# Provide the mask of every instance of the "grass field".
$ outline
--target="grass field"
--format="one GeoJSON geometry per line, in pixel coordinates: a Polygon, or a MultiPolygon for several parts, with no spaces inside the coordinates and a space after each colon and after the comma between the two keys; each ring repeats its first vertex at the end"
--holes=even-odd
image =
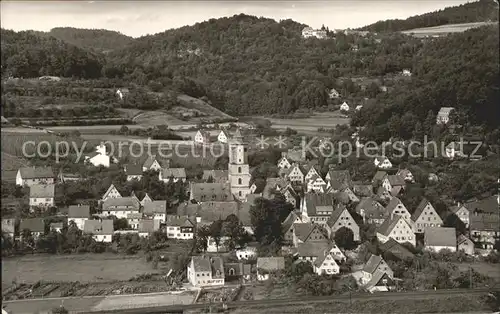
{"type": "Polygon", "coordinates": [[[335,128],[336,125],[343,124],[348,124],[350,120],[349,118],[341,118],[338,113],[316,113],[309,118],[293,119],[281,119],[261,117],[270,120],[272,124],[272,128],[279,129],[283,129],[290,128],[295,130],[299,132],[309,133],[313,132],[317,133],[318,128],[323,128],[328,129],[335,128]]]}
{"type": "Polygon", "coordinates": [[[127,280],[137,275],[157,272],[144,259],[135,257],[127,257],[111,254],[86,254],[82,255],[68,255],[64,256],[46,255],[36,255],[2,259],[2,285],[10,285],[14,280],[19,283],[34,283],[41,280],[46,281],[68,282],[72,281],[89,282],[101,282],[119,280],[127,280]]]}
{"type": "Polygon", "coordinates": [[[412,35],[417,37],[436,36],[434,35],[440,36],[445,35],[449,33],[463,32],[469,29],[483,26],[488,25],[498,24],[498,22],[477,22],[473,23],[451,24],[436,26],[434,27],[420,28],[403,31],[402,33],[412,35]]]}
{"type": "Polygon", "coordinates": [[[1,161],[2,171],[16,170],[16,171],[21,167],[27,166],[27,161],[19,157],[10,154],[5,152],[2,149],[1,156],[1,161]]]}
{"type": "Polygon", "coordinates": [[[133,121],[138,124],[143,126],[150,127],[158,125],[166,125],[170,126],[175,125],[183,125],[187,123],[167,113],[160,111],[146,111],[141,113],[134,117],[133,121]]]}

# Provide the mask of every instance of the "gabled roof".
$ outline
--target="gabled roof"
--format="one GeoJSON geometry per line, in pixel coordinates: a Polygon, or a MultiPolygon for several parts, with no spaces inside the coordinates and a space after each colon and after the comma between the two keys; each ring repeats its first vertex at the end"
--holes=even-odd
{"type": "MultiPolygon", "coordinates": [[[[149,169],[153,164],[155,160],[157,161],[161,168],[169,168],[170,166],[170,160],[166,159],[160,159],[155,155],[149,155],[148,153],[148,157],[142,163],[142,167],[149,169]]],[[[140,160],[138,163],[141,164],[140,160]]]]}
{"type": "Polygon", "coordinates": [[[22,234],[23,230],[27,229],[31,231],[32,232],[38,232],[43,233],[45,230],[45,223],[43,219],[41,218],[30,218],[26,219],[22,219],[20,223],[19,229],[22,234]]]}
{"type": "Polygon", "coordinates": [[[325,251],[329,251],[329,243],[325,241],[326,242],[317,242],[303,243],[299,243],[297,247],[297,254],[302,257],[316,257],[324,255],[325,251]]]}
{"type": "Polygon", "coordinates": [[[364,214],[366,218],[378,219],[386,218],[390,216],[390,213],[377,201],[370,197],[364,197],[356,207],[356,213],[360,213],[361,209],[363,209],[365,213],[366,214],[364,214]]]}
{"type": "Polygon", "coordinates": [[[291,176],[289,175],[296,169],[298,169],[299,170],[301,174],[305,176],[307,172],[304,168],[304,167],[297,163],[294,163],[290,168],[286,169],[285,177],[291,176]]]}
{"type": "Polygon", "coordinates": [[[371,254],[368,260],[365,264],[362,270],[368,273],[373,274],[377,268],[383,260],[383,258],[382,257],[377,255],[371,254]]]}
{"type": "Polygon", "coordinates": [[[330,184],[335,190],[339,190],[343,188],[352,184],[350,175],[349,170],[338,170],[330,169],[328,172],[329,180],[330,184]]]}
{"type": "Polygon", "coordinates": [[[114,229],[113,224],[113,220],[109,219],[106,219],[102,220],[86,220],[84,224],[84,228],[83,232],[86,233],[90,233],[94,235],[108,235],[113,233],[114,229]]]}
{"type": "Polygon", "coordinates": [[[379,181],[383,180],[384,178],[387,174],[387,172],[386,171],[382,171],[380,170],[376,172],[372,180],[372,182],[379,181]]]}
{"type": "Polygon", "coordinates": [[[68,217],[69,219],[74,218],[90,218],[90,206],[88,205],[70,205],[68,209],[68,217]]]}
{"type": "Polygon", "coordinates": [[[481,213],[498,214],[500,211],[500,209],[498,201],[498,195],[494,195],[483,199],[472,202],[470,202],[463,204],[469,211],[470,212],[476,212],[474,211],[481,213]]]}
{"type": "Polygon", "coordinates": [[[283,232],[287,232],[294,223],[297,218],[299,217],[294,211],[290,212],[286,219],[282,222],[282,228],[283,232]]]}
{"type": "Polygon", "coordinates": [[[146,193],[141,202],[144,203],[153,201],[153,199],[148,195],[150,194],[146,193]]]}
{"type": "Polygon", "coordinates": [[[23,179],[41,179],[52,178],[54,177],[54,173],[52,169],[52,167],[23,167],[19,169],[20,174],[23,179]]]}
{"type": "Polygon", "coordinates": [[[498,215],[490,214],[475,214],[470,216],[470,230],[489,231],[498,231],[500,228],[500,219],[498,215]]]}
{"type": "Polygon", "coordinates": [[[408,250],[408,249],[392,238],[388,238],[390,239],[384,243],[379,245],[379,249],[382,253],[387,254],[385,253],[390,253],[394,256],[402,260],[412,258],[414,257],[414,254],[408,250]]]}
{"type": "Polygon", "coordinates": [[[399,198],[395,197],[394,197],[388,202],[390,203],[386,206],[386,210],[390,213],[392,213],[396,207],[400,204],[403,205],[404,208],[406,208],[399,198]]]}
{"type": "Polygon", "coordinates": [[[331,258],[331,263],[333,264],[337,264],[332,254],[328,252],[324,252],[324,253],[319,255],[313,263],[316,267],[321,267],[323,263],[327,257],[328,256],[332,257],[331,258]]]}
{"type": "Polygon", "coordinates": [[[457,239],[457,245],[460,245],[465,243],[469,244],[473,244],[473,241],[467,237],[462,234],[460,234],[457,239]]]}
{"type": "Polygon", "coordinates": [[[412,174],[410,170],[408,169],[399,169],[397,173],[397,175],[401,176],[404,179],[407,175],[412,174]]]}
{"type": "Polygon", "coordinates": [[[309,236],[317,225],[310,223],[296,223],[298,224],[294,224],[294,233],[297,238],[303,241],[305,241],[309,236]]]}
{"type": "MultiPolygon", "coordinates": [[[[338,220],[341,215],[346,211],[349,212],[344,204],[337,204],[334,211],[327,222],[328,226],[332,227],[338,220]]],[[[349,214],[350,216],[350,213],[349,214]]]]}
{"type": "Polygon", "coordinates": [[[248,220],[244,217],[240,218],[240,216],[245,216],[245,212],[240,213],[239,206],[238,202],[234,201],[230,201],[226,202],[204,202],[200,204],[182,204],[178,206],[177,213],[179,215],[183,215],[201,217],[201,224],[206,224],[211,223],[218,220],[222,220],[226,219],[229,215],[233,214],[237,216],[243,223],[243,220],[248,220]]]}
{"type": "Polygon", "coordinates": [[[411,227],[409,224],[402,216],[398,215],[393,215],[392,220],[390,217],[386,219],[385,220],[382,224],[377,230],[377,232],[385,236],[388,236],[393,229],[399,222],[401,220],[402,220],[407,224],[410,229],[411,227]]]}
{"type": "Polygon", "coordinates": [[[152,233],[157,230],[159,229],[159,223],[155,223],[155,220],[151,219],[142,219],[139,221],[139,225],[138,230],[140,233],[152,233]]]}
{"type": "Polygon", "coordinates": [[[425,246],[439,246],[456,247],[457,243],[456,238],[456,232],[455,228],[437,227],[426,227],[424,231],[424,242],[425,246]]]}
{"type": "Polygon", "coordinates": [[[121,196],[120,192],[117,189],[114,185],[115,184],[111,184],[110,186],[104,194],[103,197],[103,199],[107,197],[109,193],[113,190],[116,190],[120,196],[121,196]]]}
{"type": "Polygon", "coordinates": [[[307,215],[315,215],[319,211],[329,211],[333,212],[334,198],[331,194],[324,194],[308,193],[304,195],[307,211],[307,215]]]}
{"type": "Polygon", "coordinates": [[[282,188],[286,186],[287,186],[287,182],[282,178],[267,178],[262,194],[264,198],[270,198],[272,193],[275,192],[277,187],[282,188]]]}
{"type": "Polygon", "coordinates": [[[269,271],[281,270],[284,269],[285,265],[284,257],[261,257],[257,258],[257,268],[269,271]]]}
{"type": "Polygon", "coordinates": [[[142,175],[142,166],[137,164],[129,164],[124,166],[126,175],[133,175],[137,176],[138,175],[142,175]]]}
{"type": "Polygon", "coordinates": [[[373,188],[372,184],[353,184],[353,186],[352,190],[356,195],[361,197],[365,197],[373,195],[373,188]]]}
{"type": "Polygon", "coordinates": [[[229,201],[233,200],[233,199],[229,185],[226,183],[216,183],[191,183],[190,192],[190,197],[195,200],[199,202],[210,201],[229,201]]]}
{"type": "Polygon", "coordinates": [[[398,175],[389,175],[386,177],[389,182],[390,183],[392,187],[399,186],[405,186],[406,184],[406,183],[402,177],[398,175]]]}
{"type": "Polygon", "coordinates": [[[105,211],[111,211],[116,210],[120,211],[127,210],[133,211],[134,210],[139,210],[140,206],[140,204],[136,197],[123,197],[121,198],[110,198],[104,201],[102,207],[104,212],[105,211]],[[114,207],[117,206],[123,207],[127,206],[129,208],[121,208],[117,209],[111,208],[109,207],[114,207]]]}
{"type": "Polygon", "coordinates": [[[185,168],[163,168],[162,170],[161,168],[162,177],[166,179],[167,178],[171,177],[185,179],[186,177],[186,175],[185,168]]]}
{"type": "Polygon", "coordinates": [[[172,215],[167,215],[166,224],[167,226],[188,227],[194,227],[196,222],[195,217],[184,216],[172,215]]]}
{"type": "Polygon", "coordinates": [[[166,206],[167,208],[166,200],[157,200],[155,201],[149,201],[145,202],[143,206],[144,208],[143,210],[144,214],[166,214],[166,206]]]}
{"type": "MultiPolygon", "coordinates": [[[[416,221],[420,216],[423,212],[428,203],[429,204],[430,204],[432,208],[434,208],[426,198],[423,198],[412,215],[411,218],[413,221],[416,221]]],[[[436,213],[437,215],[437,212],[436,213]]]]}
{"type": "Polygon", "coordinates": [[[206,181],[210,178],[212,178],[214,182],[218,182],[223,183],[228,181],[229,174],[229,170],[203,170],[203,173],[202,180],[206,181]]]}
{"type": "Polygon", "coordinates": [[[224,278],[224,267],[222,258],[217,256],[211,256],[213,257],[205,256],[192,256],[192,263],[194,272],[211,272],[213,278],[219,270],[219,274],[218,278],[224,278]]]}
{"type": "Polygon", "coordinates": [[[442,115],[446,116],[450,114],[455,108],[453,107],[441,107],[438,113],[438,116],[444,116],[442,115]]]}
{"type": "Polygon", "coordinates": [[[32,185],[30,188],[30,198],[54,198],[55,194],[55,185],[53,184],[42,185],[36,184],[37,185],[32,185]]]}
{"type": "Polygon", "coordinates": [[[380,270],[376,270],[372,275],[372,277],[369,282],[365,285],[365,288],[370,289],[376,286],[379,286],[382,282],[384,286],[394,286],[395,284],[393,279],[385,272],[380,270]],[[383,283],[384,279],[386,279],[388,283],[383,283]]]}

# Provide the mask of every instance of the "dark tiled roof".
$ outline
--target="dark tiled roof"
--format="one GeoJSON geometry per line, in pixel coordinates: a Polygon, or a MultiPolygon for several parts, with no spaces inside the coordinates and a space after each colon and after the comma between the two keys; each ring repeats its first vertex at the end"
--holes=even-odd
{"type": "Polygon", "coordinates": [[[447,246],[456,247],[457,242],[456,239],[456,232],[455,228],[437,227],[427,227],[424,231],[424,242],[425,246],[447,246]]]}
{"type": "Polygon", "coordinates": [[[280,270],[284,269],[285,265],[284,257],[259,257],[257,260],[257,268],[269,271],[280,270]]]}
{"type": "Polygon", "coordinates": [[[136,197],[124,197],[120,198],[112,198],[105,200],[102,206],[104,212],[105,211],[111,211],[116,210],[120,211],[127,210],[133,211],[135,210],[139,210],[140,206],[140,204],[136,197]],[[114,207],[116,206],[120,207],[117,209],[114,207]],[[126,206],[129,208],[124,208],[126,206]]]}
{"type": "Polygon", "coordinates": [[[356,212],[360,213],[362,208],[364,210],[366,219],[367,218],[378,219],[386,218],[390,216],[390,213],[387,211],[385,209],[381,204],[372,198],[370,197],[364,197],[356,207],[356,212]]]}
{"type": "Polygon", "coordinates": [[[199,202],[212,201],[229,201],[233,200],[230,189],[229,185],[225,183],[192,183],[190,188],[191,198],[199,202]]]}
{"type": "Polygon", "coordinates": [[[193,216],[185,216],[171,215],[167,215],[166,218],[166,224],[167,226],[188,227],[194,227],[196,222],[195,217],[193,216]]]}
{"type": "Polygon", "coordinates": [[[406,184],[404,180],[401,176],[397,175],[388,175],[387,178],[392,187],[399,186],[403,186],[406,184]]]}
{"type": "MultiPolygon", "coordinates": [[[[424,210],[428,203],[429,204],[431,203],[425,198],[423,198],[412,215],[411,218],[413,221],[416,221],[420,216],[424,210]]],[[[431,205],[432,207],[432,204],[431,205]]]]}
{"type": "Polygon", "coordinates": [[[212,178],[214,183],[215,182],[224,183],[228,181],[228,177],[229,171],[227,170],[203,170],[203,173],[202,180],[206,181],[210,178],[212,178]]]}
{"type": "Polygon", "coordinates": [[[32,185],[30,188],[30,198],[54,198],[55,192],[55,185],[53,184],[42,185],[36,184],[37,185],[32,185]]]}
{"type": "Polygon", "coordinates": [[[337,221],[344,211],[347,211],[347,209],[345,205],[341,204],[338,204],[335,206],[335,210],[330,217],[327,223],[328,225],[328,226],[332,227],[337,221]]]}
{"type": "Polygon", "coordinates": [[[398,215],[393,215],[392,219],[388,218],[387,218],[377,230],[377,232],[383,235],[388,236],[390,232],[396,225],[399,221],[400,219],[404,220],[404,218],[402,216],[398,215]]]}
{"type": "Polygon", "coordinates": [[[142,175],[142,166],[137,164],[129,164],[125,166],[125,173],[128,175],[142,175]]]}
{"type": "Polygon", "coordinates": [[[166,168],[162,169],[161,168],[162,173],[162,177],[166,179],[167,178],[173,177],[176,178],[185,179],[186,177],[186,175],[185,168],[166,168]]]}
{"type": "Polygon", "coordinates": [[[498,215],[486,214],[473,214],[471,215],[470,216],[470,230],[489,231],[496,231],[500,230],[500,220],[498,215]]]}
{"type": "Polygon", "coordinates": [[[52,169],[52,167],[24,167],[19,169],[22,178],[25,179],[37,179],[52,178],[54,177],[54,173],[52,169]]]}
{"type": "Polygon", "coordinates": [[[363,266],[363,271],[373,274],[379,265],[383,260],[384,259],[380,256],[371,254],[370,258],[369,259],[366,263],[364,267],[363,266]]]}
{"type": "Polygon", "coordinates": [[[194,272],[211,272],[213,277],[224,278],[224,267],[222,258],[216,256],[212,257],[204,256],[194,256],[192,257],[194,272]],[[216,276],[218,270],[219,272],[219,276],[216,276]]]}
{"type": "Polygon", "coordinates": [[[94,235],[108,235],[113,233],[114,229],[113,224],[113,220],[109,219],[106,219],[102,220],[86,220],[84,224],[84,233],[90,233],[94,235]]]}
{"type": "Polygon", "coordinates": [[[330,244],[329,243],[325,241],[326,242],[320,242],[300,243],[298,244],[297,251],[298,255],[302,257],[317,257],[323,255],[330,248],[330,244]]]}
{"type": "Polygon", "coordinates": [[[498,201],[498,195],[494,195],[477,201],[462,204],[470,211],[468,212],[472,212],[476,211],[480,213],[484,213],[497,214],[500,212],[500,209],[498,201]]]}
{"type": "Polygon", "coordinates": [[[89,218],[90,216],[90,206],[88,205],[70,205],[68,211],[68,218],[89,218]]]}
{"type": "Polygon", "coordinates": [[[155,201],[148,201],[144,203],[144,211],[143,209],[144,214],[156,214],[154,213],[161,214],[166,214],[166,200],[157,200],[155,201]]]}
{"type": "Polygon", "coordinates": [[[390,237],[388,241],[384,243],[379,245],[379,248],[381,252],[385,253],[389,252],[390,253],[396,257],[402,260],[404,259],[413,258],[414,254],[412,253],[402,245],[395,240],[391,238],[390,237]]]}
{"type": "MultiPolygon", "coordinates": [[[[334,197],[330,194],[323,194],[309,193],[304,195],[306,204],[307,210],[308,215],[316,215],[317,210],[318,212],[318,207],[330,208],[333,213],[334,197]]],[[[322,211],[327,211],[325,210],[319,210],[322,211]]]]}
{"type": "Polygon", "coordinates": [[[384,179],[384,178],[387,174],[387,172],[385,171],[380,171],[380,170],[376,172],[372,180],[372,182],[376,181],[380,181],[384,179]]]}
{"type": "Polygon", "coordinates": [[[22,219],[20,223],[19,229],[22,234],[23,230],[27,229],[31,231],[32,232],[39,232],[43,233],[45,230],[45,223],[43,219],[41,218],[30,218],[26,219],[22,219]]]}

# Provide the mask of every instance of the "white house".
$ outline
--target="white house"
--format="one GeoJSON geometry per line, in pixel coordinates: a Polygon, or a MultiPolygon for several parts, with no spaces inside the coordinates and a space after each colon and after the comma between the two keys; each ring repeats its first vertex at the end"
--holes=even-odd
{"type": "Polygon", "coordinates": [[[205,145],[210,143],[210,133],[206,131],[202,130],[198,130],[194,138],[194,142],[198,144],[205,145]]]}
{"type": "Polygon", "coordinates": [[[246,260],[255,258],[257,255],[257,251],[256,247],[247,246],[247,247],[236,250],[236,255],[239,261],[240,260],[246,260]]]}
{"type": "Polygon", "coordinates": [[[404,76],[412,76],[412,74],[410,70],[408,69],[403,69],[402,74],[404,76]]]}
{"type": "Polygon", "coordinates": [[[90,217],[90,206],[88,205],[70,205],[68,211],[68,223],[72,221],[73,221],[78,229],[83,230],[84,228],[85,221],[89,219],[90,217]]]}
{"type": "Polygon", "coordinates": [[[102,215],[114,216],[119,219],[123,218],[127,218],[129,214],[138,214],[140,207],[140,202],[134,197],[125,197],[121,198],[110,198],[104,201],[102,205],[102,215]]]}
{"type": "Polygon", "coordinates": [[[41,185],[38,184],[30,186],[30,190],[29,203],[30,207],[35,207],[46,208],[54,206],[55,189],[55,185],[51,184],[41,185]]]}
{"type": "Polygon", "coordinates": [[[96,147],[96,151],[93,153],[84,157],[86,162],[91,164],[96,167],[102,166],[108,168],[110,165],[111,157],[107,154],[106,150],[106,146],[103,144],[101,144],[96,147]]]}
{"type": "Polygon", "coordinates": [[[446,146],[445,151],[445,156],[450,159],[454,159],[456,157],[463,158],[467,156],[464,153],[464,148],[462,144],[460,142],[452,141],[446,146]]]}
{"type": "Polygon", "coordinates": [[[186,216],[168,215],[166,223],[166,229],[168,238],[178,239],[183,240],[189,240],[194,238],[195,221],[186,216]]]}
{"type": "Polygon", "coordinates": [[[416,209],[411,218],[414,223],[415,227],[415,233],[424,233],[424,230],[428,227],[439,227],[443,225],[443,221],[433,206],[428,200],[424,198],[419,204],[416,209]]]}
{"type": "Polygon", "coordinates": [[[227,133],[223,130],[222,129],[217,138],[218,142],[223,143],[228,143],[228,137],[227,133]]]}
{"type": "Polygon", "coordinates": [[[392,164],[388,158],[384,156],[380,156],[382,157],[376,157],[374,160],[374,165],[379,168],[382,169],[388,169],[392,168],[392,164]]]}
{"type": "Polygon", "coordinates": [[[122,197],[118,190],[116,188],[113,184],[111,184],[107,191],[104,194],[101,200],[104,201],[111,198],[120,198],[122,197]]]}
{"type": "Polygon", "coordinates": [[[108,243],[112,242],[112,238],[114,230],[113,224],[113,220],[109,219],[102,220],[85,220],[83,232],[88,234],[92,234],[95,241],[108,243]]]}
{"type": "Polygon", "coordinates": [[[223,286],[225,281],[225,277],[223,261],[221,257],[213,256],[214,257],[202,256],[192,256],[191,261],[187,267],[187,276],[190,283],[195,287],[223,286]]]}
{"type": "Polygon", "coordinates": [[[172,179],[173,182],[181,181],[184,182],[186,181],[186,175],[185,168],[168,168],[164,169],[159,170],[159,180],[168,183],[172,179]]]}
{"type": "Polygon", "coordinates": [[[361,285],[367,284],[372,278],[374,274],[378,271],[388,274],[392,279],[394,273],[385,260],[380,256],[371,254],[368,260],[365,264],[362,270],[362,276],[360,277],[360,281],[361,285]]]}
{"type": "Polygon", "coordinates": [[[414,246],[416,245],[416,241],[414,232],[410,223],[400,215],[395,215],[391,218],[386,219],[382,225],[378,228],[376,234],[377,238],[381,243],[385,243],[391,238],[395,240],[399,243],[403,243],[408,242],[414,246]]]}
{"type": "MultiPolygon", "coordinates": [[[[149,201],[146,201],[142,203],[143,209],[143,214],[148,217],[154,220],[158,220],[162,223],[166,221],[166,206],[167,208],[166,200],[156,200],[154,201],[150,199],[149,201]]],[[[145,198],[149,195],[146,194],[145,198]]]]}
{"type": "Polygon", "coordinates": [[[411,226],[411,215],[408,210],[398,197],[393,197],[388,204],[385,209],[387,213],[389,213],[390,217],[397,215],[402,216],[411,226]]]}
{"type": "Polygon", "coordinates": [[[329,92],[329,98],[331,99],[335,99],[340,97],[340,94],[336,89],[332,88],[329,92]]]}
{"type": "Polygon", "coordinates": [[[51,167],[22,167],[17,171],[16,178],[16,185],[23,186],[29,186],[41,184],[54,184],[54,173],[51,167]]]}
{"type": "Polygon", "coordinates": [[[357,111],[361,110],[363,107],[363,105],[357,105],[355,109],[357,111]]]}
{"type": "Polygon", "coordinates": [[[349,111],[350,109],[349,105],[345,102],[343,102],[340,107],[340,110],[343,111],[349,111]]]}
{"type": "MultiPolygon", "coordinates": [[[[142,171],[146,171],[150,170],[157,171],[161,170],[162,167],[159,161],[157,160],[156,155],[149,155],[147,159],[145,161],[142,167],[142,171]]],[[[165,168],[168,168],[168,164],[167,167],[165,168]]]]}
{"type": "Polygon", "coordinates": [[[125,96],[129,93],[129,89],[127,88],[121,88],[116,91],[116,95],[121,99],[119,100],[123,100],[125,96]]]}
{"type": "Polygon", "coordinates": [[[313,192],[320,193],[324,193],[326,188],[327,184],[319,175],[316,175],[308,180],[307,181],[307,192],[313,192]]]}
{"type": "Polygon", "coordinates": [[[325,274],[328,275],[332,275],[340,273],[340,269],[334,258],[331,253],[325,253],[317,258],[313,263],[313,269],[316,274],[321,275],[325,274]]]}
{"type": "Polygon", "coordinates": [[[303,38],[306,38],[315,37],[319,39],[324,39],[327,37],[327,33],[326,30],[316,29],[314,29],[310,27],[306,27],[302,30],[302,34],[303,38]]]}
{"type": "Polygon", "coordinates": [[[450,116],[451,112],[455,110],[454,107],[441,107],[440,110],[437,115],[436,120],[436,124],[447,124],[450,120],[450,116]]]}
{"type": "Polygon", "coordinates": [[[436,252],[438,252],[444,249],[449,250],[455,252],[457,248],[457,243],[456,232],[455,228],[439,227],[426,227],[424,233],[424,243],[425,249],[436,252]]]}
{"type": "Polygon", "coordinates": [[[279,169],[289,169],[292,165],[292,164],[288,159],[286,156],[284,156],[279,160],[277,165],[279,169]]]}

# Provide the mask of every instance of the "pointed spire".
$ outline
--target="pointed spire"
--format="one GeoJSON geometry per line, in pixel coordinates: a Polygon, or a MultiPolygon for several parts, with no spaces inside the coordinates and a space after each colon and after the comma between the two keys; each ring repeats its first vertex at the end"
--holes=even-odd
{"type": "Polygon", "coordinates": [[[243,137],[241,133],[240,128],[237,128],[233,136],[234,139],[241,140],[243,139],[243,137]]]}

